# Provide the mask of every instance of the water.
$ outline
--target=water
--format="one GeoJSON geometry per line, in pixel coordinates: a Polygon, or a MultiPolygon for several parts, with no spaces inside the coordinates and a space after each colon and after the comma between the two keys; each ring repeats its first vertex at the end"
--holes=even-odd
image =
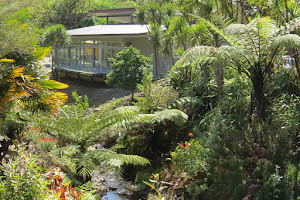
{"type": "Polygon", "coordinates": [[[110,192],[106,192],[108,193],[102,197],[104,200],[128,200],[125,198],[121,197],[117,194],[116,194],[112,191],[108,191],[110,192]]]}

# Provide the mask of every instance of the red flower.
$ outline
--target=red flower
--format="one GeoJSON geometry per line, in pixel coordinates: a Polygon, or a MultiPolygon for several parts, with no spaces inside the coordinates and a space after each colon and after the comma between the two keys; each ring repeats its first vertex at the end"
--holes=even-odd
{"type": "Polygon", "coordinates": [[[56,142],[56,139],[55,138],[51,138],[45,137],[47,138],[42,138],[38,139],[38,142],[45,142],[43,141],[48,142],[56,142]]]}
{"type": "Polygon", "coordinates": [[[191,133],[188,134],[190,138],[191,137],[194,135],[191,133]]]}
{"type": "Polygon", "coordinates": [[[182,141],[180,144],[181,147],[184,147],[184,143],[182,141]]]}

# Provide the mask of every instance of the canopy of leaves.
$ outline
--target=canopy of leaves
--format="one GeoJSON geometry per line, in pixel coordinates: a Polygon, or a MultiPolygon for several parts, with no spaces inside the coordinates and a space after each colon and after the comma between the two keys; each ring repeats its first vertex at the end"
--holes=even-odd
{"type": "Polygon", "coordinates": [[[151,68],[151,58],[145,56],[141,54],[140,55],[140,51],[131,46],[127,48],[126,48],[115,55],[115,58],[110,58],[111,65],[113,69],[107,76],[107,78],[106,83],[111,86],[115,87],[119,87],[128,90],[132,90],[136,89],[138,83],[139,84],[140,84],[143,78],[143,68],[151,68]]]}

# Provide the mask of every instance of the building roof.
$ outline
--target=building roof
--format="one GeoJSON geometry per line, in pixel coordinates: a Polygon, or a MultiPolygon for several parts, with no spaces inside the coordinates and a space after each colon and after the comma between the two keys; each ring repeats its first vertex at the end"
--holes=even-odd
{"type": "Polygon", "coordinates": [[[122,8],[120,9],[116,9],[100,10],[90,11],[91,14],[102,17],[107,17],[124,16],[130,16],[137,10],[134,8],[122,8]]]}
{"type": "Polygon", "coordinates": [[[136,35],[147,34],[148,30],[147,25],[131,24],[114,24],[112,25],[98,25],[70,30],[67,31],[69,35],[74,36],[95,36],[100,35],[98,36],[104,35],[102,36],[117,35],[136,35]]]}

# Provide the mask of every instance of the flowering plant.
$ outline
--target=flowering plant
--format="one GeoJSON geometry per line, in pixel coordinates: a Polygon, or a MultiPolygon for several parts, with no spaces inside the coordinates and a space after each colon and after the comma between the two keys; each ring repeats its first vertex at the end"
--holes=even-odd
{"type": "Polygon", "coordinates": [[[47,137],[43,137],[45,138],[39,138],[37,141],[37,142],[40,147],[41,148],[46,151],[50,151],[51,150],[55,147],[56,143],[56,139],[47,137]]]}
{"type": "Polygon", "coordinates": [[[71,184],[70,186],[70,181],[65,184],[63,183],[64,181],[64,175],[65,174],[61,173],[61,168],[57,168],[53,167],[53,168],[48,174],[48,179],[49,183],[48,188],[50,190],[55,191],[55,198],[61,200],[71,199],[76,200],[80,200],[82,195],[82,193],[81,191],[77,191],[71,184]]]}

